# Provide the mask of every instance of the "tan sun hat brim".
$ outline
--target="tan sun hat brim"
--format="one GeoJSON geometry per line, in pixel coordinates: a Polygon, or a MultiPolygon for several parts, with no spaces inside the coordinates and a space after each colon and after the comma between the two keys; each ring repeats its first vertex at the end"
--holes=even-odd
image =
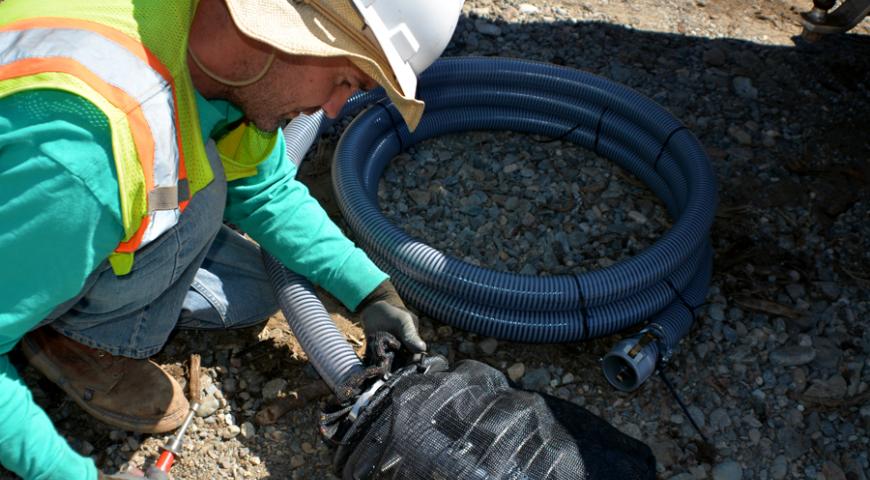
{"type": "Polygon", "coordinates": [[[411,131],[416,128],[423,114],[424,103],[414,98],[416,92],[403,92],[399,86],[389,62],[374,40],[364,34],[365,22],[348,0],[225,0],[235,24],[242,33],[288,54],[324,57],[347,57],[359,68],[382,86],[401,114],[411,131]]]}

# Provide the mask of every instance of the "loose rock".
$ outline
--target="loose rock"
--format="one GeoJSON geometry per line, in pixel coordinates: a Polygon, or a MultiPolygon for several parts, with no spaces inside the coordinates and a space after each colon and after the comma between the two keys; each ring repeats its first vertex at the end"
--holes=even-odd
{"type": "Polygon", "coordinates": [[[712,472],[713,480],[742,480],[743,476],[743,470],[741,465],[735,461],[731,460],[727,460],[714,467],[712,472]]]}

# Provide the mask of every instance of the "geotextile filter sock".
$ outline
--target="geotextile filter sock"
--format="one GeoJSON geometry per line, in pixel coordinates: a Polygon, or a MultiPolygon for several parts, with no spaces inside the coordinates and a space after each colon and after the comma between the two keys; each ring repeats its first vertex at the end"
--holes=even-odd
{"type": "Polygon", "coordinates": [[[627,436],[581,407],[548,395],[512,388],[501,372],[483,363],[467,360],[457,364],[453,371],[446,371],[446,361],[441,369],[430,367],[425,374],[418,371],[398,375],[390,387],[370,404],[368,415],[362,415],[352,431],[345,436],[337,457],[337,471],[345,479],[463,480],[467,479],[508,480],[655,480],[655,459],[648,446],[627,436]]]}

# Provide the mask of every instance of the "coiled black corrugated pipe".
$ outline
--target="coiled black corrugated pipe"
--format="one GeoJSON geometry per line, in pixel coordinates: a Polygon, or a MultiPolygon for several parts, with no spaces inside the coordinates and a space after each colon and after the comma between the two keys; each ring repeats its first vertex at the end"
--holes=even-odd
{"type": "MultiPolygon", "coordinates": [[[[410,133],[393,107],[383,102],[382,90],[354,97],[344,111],[355,111],[369,103],[379,102],[355,119],[339,141],[333,167],[333,181],[338,203],[358,242],[381,268],[388,272],[405,300],[428,315],[457,327],[497,338],[523,342],[569,342],[608,335],[648,322],[641,332],[618,343],[603,361],[604,374],[615,387],[628,391],[640,386],[689,330],[697,307],[705,298],[713,265],[709,234],[717,202],[716,183],[707,157],[695,137],[667,111],[637,92],[591,74],[545,64],[509,59],[460,58],[437,61],[421,78],[418,95],[427,102],[427,110],[417,131],[410,133]],[[476,267],[443,253],[406,234],[384,217],[377,205],[377,185],[383,169],[394,156],[415,143],[442,134],[470,130],[509,130],[564,138],[612,160],[644,181],[663,202],[675,223],[663,237],[641,254],[604,269],[570,275],[542,277],[504,273],[476,267]]],[[[326,129],[328,119],[307,119],[309,133],[326,129]]],[[[305,152],[306,148],[288,146],[288,151],[305,152]]]]}
{"type": "Polygon", "coordinates": [[[688,330],[694,318],[694,309],[704,300],[709,282],[712,256],[708,238],[717,202],[716,182],[708,158],[698,141],[680,122],[654,102],[632,90],[596,76],[571,69],[519,60],[482,58],[440,60],[421,77],[419,95],[428,105],[420,127],[411,134],[391,107],[372,107],[355,119],[342,136],[335,155],[333,178],[338,203],[358,242],[380,266],[390,274],[404,298],[427,315],[466,330],[493,337],[522,342],[568,342],[609,335],[638,324],[650,323],[640,334],[622,342],[604,360],[605,373],[613,385],[626,390],[636,388],[688,330]],[[542,277],[504,273],[477,267],[439,251],[410,236],[385,218],[377,205],[377,185],[383,169],[394,156],[410,146],[434,136],[469,130],[508,130],[564,138],[618,163],[644,181],[663,202],[674,220],[673,227],[654,244],[637,256],[600,270],[567,275],[542,277]]]}

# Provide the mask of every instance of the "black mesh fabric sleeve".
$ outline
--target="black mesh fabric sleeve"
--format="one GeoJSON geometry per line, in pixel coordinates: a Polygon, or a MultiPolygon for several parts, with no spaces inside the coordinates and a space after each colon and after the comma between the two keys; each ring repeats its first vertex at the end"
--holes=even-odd
{"type": "Polygon", "coordinates": [[[459,363],[450,372],[418,373],[401,376],[378,407],[378,415],[372,415],[366,428],[358,429],[349,455],[345,456],[340,469],[343,479],[473,480],[648,480],[655,479],[655,459],[646,445],[623,434],[603,420],[577,405],[546,395],[512,388],[501,372],[483,363],[468,360],[459,363]]]}

